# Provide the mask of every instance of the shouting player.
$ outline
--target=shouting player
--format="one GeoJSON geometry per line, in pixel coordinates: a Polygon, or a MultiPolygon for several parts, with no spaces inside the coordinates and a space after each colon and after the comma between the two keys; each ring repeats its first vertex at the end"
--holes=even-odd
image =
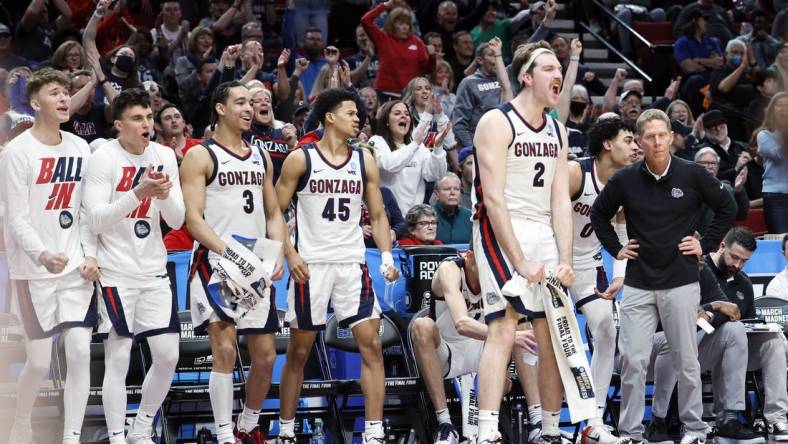
{"type": "MultiPolygon", "coordinates": [[[[233,389],[232,373],[236,362],[236,334],[246,334],[252,364],[246,384],[245,406],[237,421],[238,437],[243,443],[259,443],[263,438],[258,425],[260,409],[270,387],[271,374],[276,352],[274,334],[279,328],[273,291],[241,314],[218,302],[217,297],[209,287],[211,276],[222,258],[232,261],[242,255],[226,245],[230,236],[240,236],[247,239],[263,239],[268,234],[271,239],[283,242],[287,233],[284,219],[279,209],[272,179],[272,164],[267,153],[249,146],[242,138],[242,133],[249,130],[253,117],[250,93],[240,82],[226,82],[215,88],[211,101],[212,120],[215,124],[213,137],[188,151],[182,163],[181,174],[188,230],[197,242],[193,257],[190,281],[191,311],[196,333],[208,332],[214,360],[209,382],[209,391],[219,444],[235,443],[232,421],[233,389]]],[[[270,278],[281,278],[281,267],[270,278]]]]}
{"type": "MultiPolygon", "coordinates": [[[[538,345],[539,360],[538,375],[542,407],[542,431],[540,440],[544,443],[560,443],[559,416],[564,389],[552,343],[543,297],[546,268],[551,269],[562,285],[569,286],[573,283],[571,209],[568,186],[567,139],[565,128],[544,111],[556,105],[562,86],[561,64],[546,43],[534,43],[517,48],[512,66],[522,90],[512,101],[486,113],[477,126],[474,141],[476,162],[475,183],[474,250],[478,252],[479,272],[488,332],[482,357],[484,363],[479,372],[479,443],[498,443],[503,439],[497,430],[499,405],[503,394],[505,369],[513,346],[518,317],[525,315],[532,319],[538,345]],[[502,289],[517,274],[531,283],[517,296],[504,296],[502,289]]],[[[586,391],[574,395],[586,396],[586,391]]],[[[567,390],[579,388],[567,386],[567,390]]]]}
{"type": "MultiPolygon", "coordinates": [[[[614,364],[616,341],[616,330],[613,318],[613,306],[611,301],[622,287],[626,261],[616,261],[614,266],[613,281],[609,286],[601,258],[601,245],[594,232],[589,220],[590,209],[596,197],[615,171],[631,163],[637,158],[638,147],[635,142],[633,125],[618,118],[597,121],[589,130],[589,152],[591,157],[569,162],[569,190],[571,194],[574,237],[573,248],[573,265],[576,270],[576,282],[569,288],[577,310],[584,314],[594,345],[591,366],[591,370],[597,407],[597,416],[588,421],[588,426],[582,434],[584,444],[586,440],[599,441],[597,433],[603,426],[602,420],[614,364]]],[[[625,242],[627,230],[622,215],[618,215],[616,231],[625,242]]]]}
{"type": "Polygon", "coordinates": [[[373,238],[382,255],[381,271],[391,283],[400,275],[393,264],[389,226],[379,187],[379,171],[372,155],[359,148],[350,148],[346,139],[357,136],[359,129],[358,112],[353,94],[343,89],[328,89],[318,96],[313,111],[325,130],[323,138],[315,144],[309,144],[289,155],[285,161],[277,186],[277,193],[282,211],[286,210],[294,196],[296,204],[296,245],[285,247],[292,280],[289,287],[287,320],[291,328],[291,336],[281,384],[280,443],[295,443],[294,422],[298,398],[303,380],[303,369],[318,331],[325,328],[329,301],[333,303],[334,314],[342,327],[351,329],[362,355],[361,384],[365,399],[365,430],[362,442],[384,442],[383,418],[384,372],[381,344],[378,336],[380,308],[375,298],[365,260],[365,248],[362,228],[359,224],[362,203],[366,204],[371,222],[373,238]]]}
{"type": "Polygon", "coordinates": [[[152,422],[170,387],[173,372],[178,359],[179,329],[176,298],[166,271],[167,253],[164,246],[159,221],[161,216],[171,228],[178,229],[184,222],[184,205],[178,175],[178,163],[173,150],[150,140],[154,126],[149,94],[141,89],[128,89],[121,92],[113,102],[114,125],[118,132],[118,138],[102,146],[93,154],[85,181],[85,196],[83,201],[89,226],[98,236],[98,262],[101,272],[101,321],[98,332],[109,335],[105,343],[106,357],[102,396],[110,444],[123,444],[127,402],[125,384],[133,338],[146,338],[152,354],[152,364],[145,377],[139,411],[127,441],[131,444],[151,444],[152,422]]]}
{"type": "Polygon", "coordinates": [[[91,333],[97,319],[93,283],[98,277],[96,258],[96,241],[80,214],[83,193],[82,186],[90,153],[87,143],[71,133],[60,131],[60,125],[69,119],[69,79],[60,71],[46,68],[36,72],[27,84],[26,93],[35,115],[34,125],[11,141],[3,151],[0,184],[0,191],[5,207],[4,237],[6,242],[10,277],[12,281],[12,297],[16,297],[25,333],[26,362],[17,383],[16,415],[8,442],[28,444],[32,442],[31,416],[42,378],[49,369],[53,335],[58,332],[64,335],[66,359],[68,368],[64,393],[64,444],[78,443],[90,386],[89,369],[91,333]]]}

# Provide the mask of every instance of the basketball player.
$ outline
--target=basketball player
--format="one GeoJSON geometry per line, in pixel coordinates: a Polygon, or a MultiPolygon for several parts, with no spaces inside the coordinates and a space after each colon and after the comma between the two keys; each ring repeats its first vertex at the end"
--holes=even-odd
{"type": "Polygon", "coordinates": [[[139,410],[127,442],[131,444],[152,444],[152,422],[169,389],[178,356],[179,330],[176,295],[171,289],[166,269],[167,255],[163,242],[159,221],[162,217],[170,228],[178,229],[184,222],[184,204],[178,176],[178,163],[173,150],[150,140],[154,126],[149,94],[141,89],[126,89],[118,95],[112,105],[114,125],[118,132],[118,138],[101,146],[92,156],[85,180],[85,196],[83,201],[89,226],[98,236],[98,262],[101,272],[100,282],[102,298],[99,303],[102,322],[99,326],[99,333],[109,335],[105,342],[105,368],[102,397],[110,444],[123,444],[127,402],[125,384],[133,339],[147,338],[152,357],[152,364],[145,377],[139,410]]]}
{"type": "MultiPolygon", "coordinates": [[[[381,271],[389,282],[395,281],[399,274],[393,264],[389,226],[379,188],[379,171],[372,155],[365,150],[348,147],[347,140],[359,133],[359,120],[354,95],[343,89],[328,89],[318,96],[313,111],[324,128],[323,138],[315,144],[308,144],[290,154],[286,159],[276,188],[281,210],[285,211],[295,196],[297,245],[285,247],[292,280],[289,287],[287,321],[290,325],[291,336],[281,383],[280,396],[281,405],[279,443],[295,443],[294,424],[296,409],[303,378],[303,369],[318,330],[324,329],[330,300],[341,327],[351,329],[359,347],[362,358],[361,384],[365,399],[365,430],[362,442],[384,443],[383,429],[384,371],[381,345],[378,337],[380,308],[374,294],[365,262],[365,248],[362,229],[359,223],[362,203],[366,204],[371,222],[373,238],[382,255],[381,271]]],[[[426,134],[426,125],[419,130],[426,134]]]]}
{"type": "MultiPolygon", "coordinates": [[[[238,254],[227,247],[225,240],[234,235],[252,239],[270,238],[282,242],[286,236],[286,228],[273,187],[271,161],[267,153],[251,148],[242,138],[242,133],[249,130],[253,117],[249,91],[240,82],[226,82],[215,88],[211,101],[212,122],[216,125],[212,137],[188,151],[181,165],[181,178],[186,210],[186,223],[189,231],[196,240],[190,279],[191,311],[196,334],[209,334],[214,361],[209,381],[209,391],[219,444],[236,443],[232,425],[233,383],[232,374],[236,359],[236,335],[245,333],[252,362],[246,386],[245,406],[237,421],[238,439],[245,443],[261,442],[263,438],[258,426],[259,412],[268,391],[275,354],[275,333],[279,328],[273,291],[268,298],[262,299],[242,317],[234,318],[228,309],[217,302],[216,295],[209,293],[208,283],[221,256],[228,259],[238,254]]],[[[281,267],[270,277],[277,280],[281,275],[281,267]]]]}
{"type": "MultiPolygon", "coordinates": [[[[590,419],[582,435],[583,443],[588,439],[598,441],[597,430],[603,426],[602,421],[613,368],[616,343],[616,330],[613,319],[613,305],[612,301],[622,286],[626,261],[616,261],[614,268],[613,281],[609,286],[602,262],[600,244],[590,224],[589,214],[595,198],[615,171],[631,163],[637,157],[638,147],[635,142],[633,125],[618,118],[597,121],[588,131],[590,157],[569,162],[569,190],[571,195],[574,238],[573,245],[573,265],[576,270],[576,282],[569,288],[576,308],[584,315],[593,340],[593,350],[591,369],[598,414],[595,418],[590,419]]],[[[616,231],[626,243],[626,227],[621,214],[616,222],[616,231]]]]}
{"type": "MultiPolygon", "coordinates": [[[[460,376],[478,371],[484,343],[488,330],[482,318],[483,310],[477,269],[473,251],[470,250],[455,257],[444,260],[433,275],[431,288],[434,302],[430,316],[416,319],[413,328],[415,354],[420,371],[434,408],[439,425],[438,435],[435,444],[458,444],[459,436],[451,422],[443,380],[460,376]]],[[[521,330],[516,333],[515,344],[519,350],[533,350],[536,345],[532,331],[521,330]]],[[[526,364],[520,356],[516,361],[518,374],[522,376],[526,364]]]]}
{"type": "Polygon", "coordinates": [[[61,131],[59,125],[69,120],[69,80],[62,72],[46,68],[35,72],[26,86],[26,95],[35,114],[35,124],[11,141],[3,151],[0,184],[6,219],[4,229],[12,291],[12,297],[16,297],[25,334],[26,362],[18,380],[16,415],[8,442],[28,444],[32,442],[31,416],[42,378],[49,368],[53,334],[60,332],[64,335],[66,359],[68,368],[64,393],[64,421],[63,444],[78,443],[89,392],[89,366],[91,333],[96,321],[94,282],[98,277],[96,258],[96,241],[80,214],[82,195],[82,180],[86,171],[90,151],[86,142],[73,134],[61,131]]]}
{"type": "Polygon", "coordinates": [[[525,315],[532,319],[538,345],[539,358],[538,375],[542,407],[542,431],[540,440],[544,443],[560,443],[559,419],[563,388],[542,300],[542,285],[531,285],[518,297],[503,297],[502,287],[517,274],[533,284],[542,283],[547,268],[552,269],[561,284],[568,287],[573,284],[571,210],[568,187],[567,140],[565,128],[543,111],[556,105],[562,85],[561,65],[548,45],[542,42],[522,46],[516,51],[512,67],[522,88],[512,101],[486,113],[478,123],[474,141],[476,162],[474,199],[477,210],[474,219],[474,250],[478,252],[480,282],[488,331],[482,357],[484,363],[479,372],[479,444],[502,442],[501,434],[497,430],[498,412],[504,384],[503,376],[512,348],[518,317],[525,315]]]}

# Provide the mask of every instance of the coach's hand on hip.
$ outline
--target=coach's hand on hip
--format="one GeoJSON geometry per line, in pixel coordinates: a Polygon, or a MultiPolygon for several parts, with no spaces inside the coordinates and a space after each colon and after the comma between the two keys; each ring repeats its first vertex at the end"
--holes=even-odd
{"type": "Polygon", "coordinates": [[[686,256],[696,256],[700,259],[702,256],[702,248],[699,240],[693,236],[686,236],[681,239],[681,241],[678,246],[679,250],[686,256]]]}
{"type": "Polygon", "coordinates": [[[572,285],[575,281],[575,273],[570,265],[565,264],[561,263],[557,267],[555,271],[556,277],[559,281],[564,287],[568,287],[572,285]]]}
{"type": "Polygon", "coordinates": [[[620,250],[615,259],[622,260],[633,260],[637,259],[638,255],[639,244],[636,239],[630,239],[626,245],[620,250]]]}

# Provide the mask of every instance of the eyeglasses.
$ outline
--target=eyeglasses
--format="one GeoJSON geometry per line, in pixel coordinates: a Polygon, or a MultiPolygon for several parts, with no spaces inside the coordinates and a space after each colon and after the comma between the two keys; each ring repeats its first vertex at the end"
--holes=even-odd
{"type": "Polygon", "coordinates": [[[719,165],[719,162],[717,161],[698,161],[695,163],[697,163],[704,166],[715,166],[719,165]]]}
{"type": "Polygon", "coordinates": [[[437,226],[437,221],[433,220],[431,221],[420,221],[415,224],[420,227],[437,226]]]}

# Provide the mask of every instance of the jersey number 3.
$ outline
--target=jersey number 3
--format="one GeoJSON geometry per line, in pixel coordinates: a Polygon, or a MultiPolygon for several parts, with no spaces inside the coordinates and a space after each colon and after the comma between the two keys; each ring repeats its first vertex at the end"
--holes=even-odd
{"type": "Polygon", "coordinates": [[[242,195],[245,200],[245,205],[243,206],[243,210],[248,214],[252,213],[254,209],[253,194],[251,190],[245,190],[242,194],[242,195]]]}
{"type": "Polygon", "coordinates": [[[347,221],[350,216],[350,198],[328,198],[322,213],[322,217],[330,222],[335,220],[337,217],[341,221],[347,221]],[[335,199],[336,201],[336,209],[335,206],[335,199]]]}

